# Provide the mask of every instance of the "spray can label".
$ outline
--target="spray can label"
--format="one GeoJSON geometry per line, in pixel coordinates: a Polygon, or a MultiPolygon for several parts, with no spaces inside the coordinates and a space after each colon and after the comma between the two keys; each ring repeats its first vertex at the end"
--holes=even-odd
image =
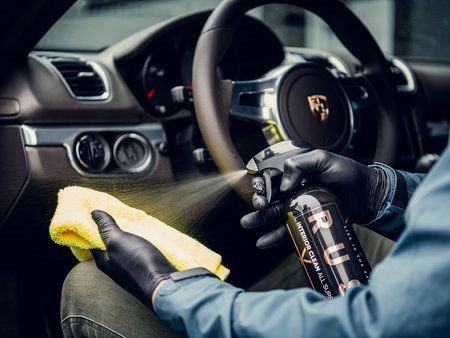
{"type": "Polygon", "coordinates": [[[368,282],[371,269],[369,264],[352,226],[345,223],[335,202],[314,208],[292,209],[288,214],[288,220],[287,227],[294,243],[297,255],[308,277],[312,287],[317,291],[323,294],[329,299],[342,295],[351,287],[368,282]]]}

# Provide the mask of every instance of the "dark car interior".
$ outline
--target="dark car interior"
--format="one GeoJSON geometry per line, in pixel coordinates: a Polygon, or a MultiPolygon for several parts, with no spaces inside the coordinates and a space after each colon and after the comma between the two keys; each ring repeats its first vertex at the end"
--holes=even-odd
{"type": "MultiPolygon", "coordinates": [[[[48,234],[48,227],[56,205],[57,192],[66,186],[77,185],[107,192],[163,220],[190,196],[173,196],[163,204],[157,202],[160,192],[187,178],[215,175],[225,172],[233,163],[224,163],[223,149],[214,149],[214,138],[220,139],[222,130],[206,135],[204,116],[195,110],[207,111],[215,87],[205,80],[211,50],[205,50],[205,59],[200,61],[198,40],[211,11],[201,10],[175,16],[147,26],[113,43],[95,50],[62,47],[58,50],[38,43],[46,33],[73,4],[72,0],[1,1],[0,24],[0,236],[1,243],[0,290],[0,337],[60,337],[59,306],[61,287],[67,273],[77,262],[68,249],[54,244],[48,234]],[[207,87],[200,95],[199,85],[207,87]]],[[[271,71],[300,64],[306,64],[330,75],[345,91],[351,105],[352,118],[348,141],[339,151],[366,164],[379,159],[401,170],[428,172],[447,144],[450,115],[448,96],[450,91],[450,53],[430,50],[430,55],[415,55],[399,48],[395,53],[381,54],[388,74],[382,85],[370,77],[370,62],[377,63],[375,52],[362,50],[368,46],[349,39],[344,45],[353,49],[351,54],[301,46],[287,45],[268,21],[253,15],[247,15],[235,23],[235,33],[212,71],[218,79],[232,79],[233,85],[255,83],[255,79],[264,79],[271,71]],[[384,129],[372,100],[387,103],[390,93],[387,87],[392,89],[396,118],[396,129],[384,129]]],[[[239,218],[252,208],[242,200],[242,191],[230,189],[220,202],[203,215],[186,215],[180,227],[223,256],[224,263],[233,271],[228,282],[246,288],[270,270],[291,251],[288,247],[260,251],[253,245],[259,234],[239,228],[239,218]]],[[[279,130],[284,121],[274,124],[272,118],[263,118],[241,107],[264,107],[264,97],[255,90],[241,90],[238,106],[227,107],[228,121],[227,132],[241,160],[245,162],[262,149],[296,133],[297,129],[286,127],[285,133],[279,130]]],[[[447,20],[450,7],[446,1],[435,1],[423,13],[447,20]]],[[[282,20],[288,27],[304,24],[303,12],[286,11],[282,20]]],[[[337,14],[312,6],[311,10],[331,19],[330,26],[342,24],[337,14]]],[[[86,1],[86,7],[120,6],[120,1],[86,1]]],[[[332,30],[345,39],[353,21],[348,21],[345,29],[332,30]]],[[[396,32],[396,39],[413,39],[402,30],[396,32]]],[[[436,50],[448,48],[447,42],[439,40],[436,50]]],[[[433,34],[430,28],[417,40],[433,34]]],[[[308,10],[307,0],[297,2],[308,10]]],[[[412,6],[419,1],[403,1],[412,6]]],[[[276,12],[266,11],[267,18],[276,12]]],[[[263,5],[271,1],[254,1],[263,5]]],[[[396,7],[402,1],[392,1],[396,7]]]]}

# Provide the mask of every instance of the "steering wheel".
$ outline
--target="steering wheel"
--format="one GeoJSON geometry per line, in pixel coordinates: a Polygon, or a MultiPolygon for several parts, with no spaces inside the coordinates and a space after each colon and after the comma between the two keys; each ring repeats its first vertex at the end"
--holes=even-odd
{"type": "MultiPolygon", "coordinates": [[[[214,10],[207,21],[198,40],[193,63],[193,92],[195,109],[199,127],[207,147],[220,172],[224,174],[244,169],[245,166],[232,141],[229,128],[229,118],[231,114],[240,118],[271,126],[275,138],[282,139],[301,139],[312,147],[340,153],[349,145],[354,132],[353,115],[361,107],[373,107],[377,114],[377,136],[374,160],[393,165],[397,152],[398,119],[395,88],[392,82],[388,63],[378,44],[363,23],[339,0],[224,0],[214,10]],[[365,74],[341,79],[332,75],[326,68],[305,61],[294,65],[281,65],[260,78],[250,81],[223,80],[219,76],[217,68],[232,39],[239,21],[250,9],[270,3],[281,3],[295,5],[314,13],[324,20],[342,43],[360,62],[364,68],[365,74]]],[[[247,202],[251,189],[250,178],[246,177],[232,186],[247,202]]]]}

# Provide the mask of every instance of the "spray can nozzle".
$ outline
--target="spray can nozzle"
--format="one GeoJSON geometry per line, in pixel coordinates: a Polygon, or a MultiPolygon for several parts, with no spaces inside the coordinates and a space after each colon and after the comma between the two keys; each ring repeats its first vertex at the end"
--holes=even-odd
{"type": "Polygon", "coordinates": [[[266,148],[254,156],[247,164],[246,168],[248,173],[255,176],[252,181],[254,191],[258,193],[253,198],[253,205],[259,209],[264,208],[268,203],[272,202],[279,192],[278,187],[281,179],[281,175],[284,171],[284,164],[286,160],[292,157],[309,151],[311,147],[305,143],[300,141],[282,141],[266,148]]]}

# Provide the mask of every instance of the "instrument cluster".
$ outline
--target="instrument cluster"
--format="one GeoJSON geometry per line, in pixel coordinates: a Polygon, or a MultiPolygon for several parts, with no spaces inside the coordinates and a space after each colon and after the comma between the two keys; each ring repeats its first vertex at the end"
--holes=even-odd
{"type": "MultiPolygon", "coordinates": [[[[197,38],[203,25],[194,25],[161,37],[154,42],[148,51],[141,69],[141,89],[140,100],[144,105],[145,109],[151,114],[158,117],[165,117],[175,114],[182,108],[190,104],[192,107],[192,102],[175,102],[172,93],[173,88],[178,87],[179,92],[189,92],[192,88],[192,66],[197,38]]],[[[225,79],[241,80],[253,79],[259,77],[282,62],[284,58],[284,51],[282,45],[273,33],[262,23],[254,19],[246,18],[240,24],[234,38],[222,60],[218,70],[221,77],[225,79]]]]}
{"type": "Polygon", "coordinates": [[[177,106],[172,99],[171,93],[171,89],[177,86],[185,85],[182,79],[178,65],[180,61],[177,51],[167,46],[156,50],[149,54],[144,64],[142,71],[142,78],[143,100],[145,103],[145,108],[154,115],[162,117],[171,115],[177,110],[177,106]]]}

